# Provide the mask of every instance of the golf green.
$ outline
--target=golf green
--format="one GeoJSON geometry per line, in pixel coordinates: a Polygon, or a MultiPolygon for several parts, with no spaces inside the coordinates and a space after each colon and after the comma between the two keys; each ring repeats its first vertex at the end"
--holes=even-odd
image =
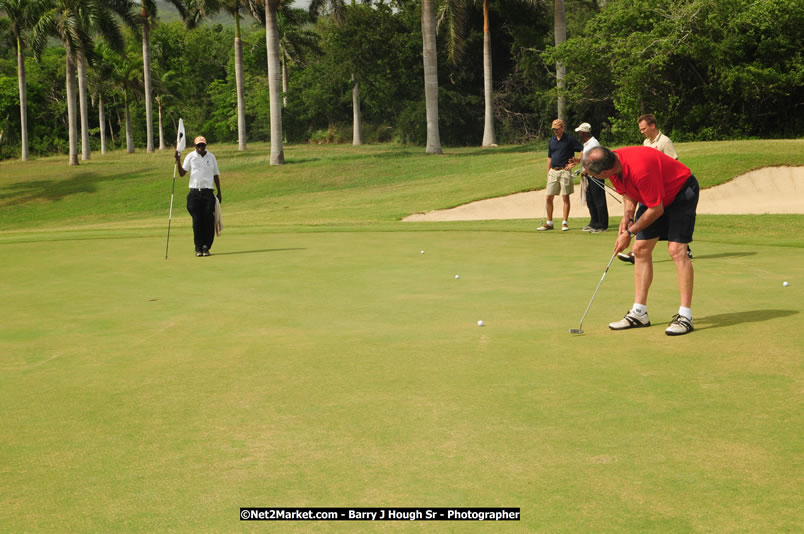
{"type": "Polygon", "coordinates": [[[537,233],[533,222],[514,222],[497,232],[494,225],[409,225],[398,231],[291,231],[232,228],[216,241],[210,258],[195,258],[186,220],[174,228],[166,261],[164,235],[145,230],[17,235],[3,243],[0,288],[7,314],[0,327],[0,505],[0,531],[295,531],[417,531],[671,532],[718,531],[782,532],[799,530],[803,517],[801,402],[804,289],[804,248],[708,241],[705,227],[695,244],[695,333],[675,338],[664,335],[664,325],[679,308],[674,266],[660,244],[648,311],[655,326],[628,332],[610,332],[606,323],[621,318],[633,301],[632,266],[614,261],[585,320],[583,336],[573,334],[610,257],[615,234],[537,233]],[[240,506],[327,507],[521,507],[521,521],[482,526],[472,523],[240,523],[240,506]]]}

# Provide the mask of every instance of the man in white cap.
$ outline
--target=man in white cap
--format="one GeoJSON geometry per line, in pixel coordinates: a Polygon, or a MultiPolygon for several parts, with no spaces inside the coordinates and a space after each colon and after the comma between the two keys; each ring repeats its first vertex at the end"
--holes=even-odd
{"type": "Polygon", "coordinates": [[[183,163],[180,163],[180,151],[175,151],[175,158],[179,174],[182,178],[189,172],[190,176],[187,200],[187,209],[192,218],[195,248],[195,256],[209,256],[211,247],[215,236],[215,201],[216,197],[213,193],[213,183],[217,190],[217,202],[222,202],[218,164],[214,155],[206,150],[207,142],[203,136],[199,136],[194,139],[195,150],[186,156],[183,163]]]}
{"type": "Polygon", "coordinates": [[[572,176],[570,169],[575,165],[574,154],[583,151],[583,147],[579,141],[565,132],[565,126],[562,119],[555,119],[552,123],[552,129],[555,135],[549,140],[547,166],[547,183],[545,188],[546,198],[545,208],[546,212],[546,221],[536,231],[552,230],[554,226],[553,221],[554,197],[560,193],[563,200],[563,212],[562,231],[569,231],[568,220],[570,209],[570,196],[574,190],[572,176]]]}
{"type": "MultiPolygon", "coordinates": [[[[587,182],[585,198],[590,214],[590,223],[582,229],[593,234],[608,230],[608,215],[605,186],[602,181],[583,172],[582,175],[587,182]]],[[[577,127],[575,131],[578,135],[579,139],[583,144],[583,150],[584,154],[590,149],[601,145],[598,141],[591,133],[592,129],[590,123],[584,122],[577,127]]]]}

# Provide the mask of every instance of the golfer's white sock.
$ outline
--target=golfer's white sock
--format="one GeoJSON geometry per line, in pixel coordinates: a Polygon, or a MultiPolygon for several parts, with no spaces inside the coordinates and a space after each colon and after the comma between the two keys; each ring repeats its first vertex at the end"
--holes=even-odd
{"type": "Polygon", "coordinates": [[[685,307],[681,307],[680,306],[678,314],[683,316],[692,321],[692,317],[691,308],[685,307]]]}
{"type": "Polygon", "coordinates": [[[562,223],[564,225],[568,225],[568,221],[567,220],[563,220],[562,223]]]}
{"type": "Polygon", "coordinates": [[[547,225],[553,225],[553,221],[552,220],[548,220],[544,223],[547,225]]]}
{"type": "Polygon", "coordinates": [[[642,304],[634,303],[633,307],[632,308],[632,312],[633,312],[638,315],[643,315],[647,313],[647,306],[642,304]]]}

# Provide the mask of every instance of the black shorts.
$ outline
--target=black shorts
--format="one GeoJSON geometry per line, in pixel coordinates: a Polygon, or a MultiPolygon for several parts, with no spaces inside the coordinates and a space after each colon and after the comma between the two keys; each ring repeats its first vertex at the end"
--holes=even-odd
{"type": "MultiPolygon", "coordinates": [[[[696,217],[697,204],[699,199],[700,189],[696,177],[692,174],[682,187],[672,203],[664,208],[664,213],[648,227],[638,233],[636,237],[637,240],[648,240],[657,238],[661,241],[667,241],[681,243],[691,243],[696,217]]],[[[640,205],[636,214],[636,220],[647,210],[646,206],[640,205]]]]}

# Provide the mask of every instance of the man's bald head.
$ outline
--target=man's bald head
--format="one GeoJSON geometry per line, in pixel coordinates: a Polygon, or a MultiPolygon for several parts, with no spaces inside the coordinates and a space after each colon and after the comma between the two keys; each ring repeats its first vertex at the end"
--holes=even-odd
{"type": "Polygon", "coordinates": [[[587,173],[593,176],[597,176],[603,172],[614,168],[617,162],[616,154],[610,150],[602,146],[598,146],[586,151],[583,156],[582,164],[587,173]]]}

